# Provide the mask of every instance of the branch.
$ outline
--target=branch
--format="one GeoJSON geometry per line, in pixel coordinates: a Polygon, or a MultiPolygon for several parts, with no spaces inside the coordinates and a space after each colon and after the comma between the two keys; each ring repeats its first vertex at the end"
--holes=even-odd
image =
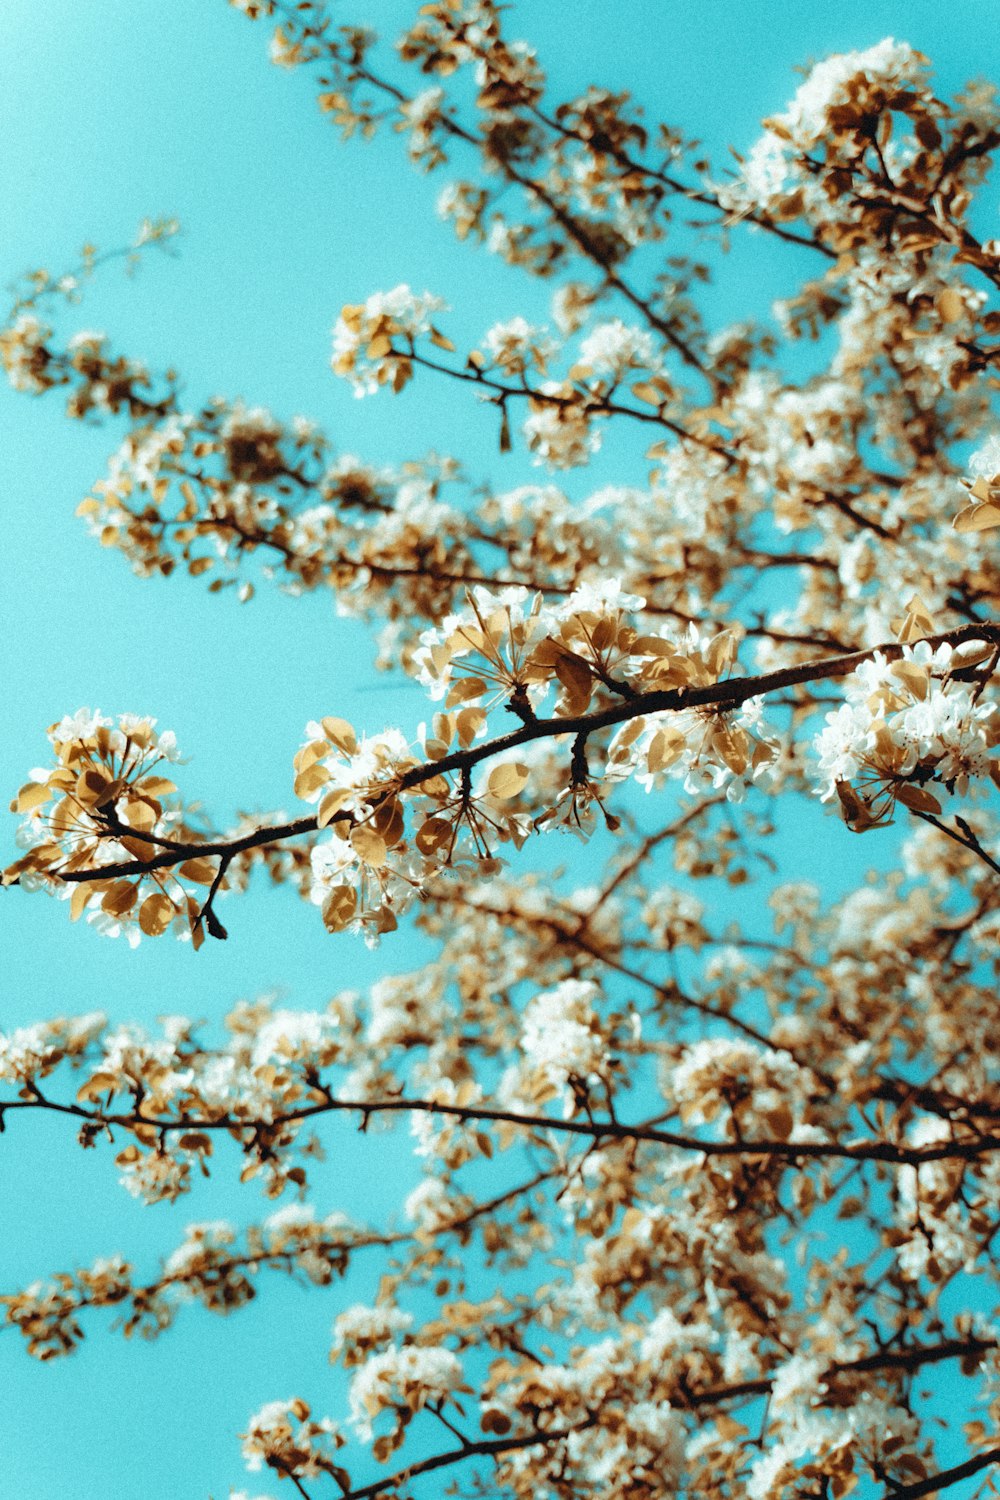
{"type": "MultiPolygon", "coordinates": [[[[649,691],[595,712],[574,717],[537,719],[499,737],[412,768],[394,783],[393,792],[405,792],[453,771],[467,775],[479,763],[538,740],[583,734],[617,726],[638,717],[701,708],[731,711],[752,697],[778,692],[791,686],[846,676],[880,652],[889,662],[901,659],[905,646],[895,641],[865,649],[804,663],[753,676],[732,678],[702,686],[649,691]]],[[[183,844],[147,860],[133,859],[100,866],[50,874],[62,881],[72,883],[127,877],[174,866],[189,858],[216,855],[229,856],[319,831],[316,815],[311,815],[279,825],[259,828],[241,837],[183,844]]],[[[922,639],[931,646],[975,640],[1000,644],[1000,625],[987,623],[966,625],[922,639]]]]}
{"type": "Polygon", "coordinates": [[[413,1463],[387,1476],[380,1481],[346,1491],[339,1500],[375,1500],[376,1496],[388,1500],[399,1491],[399,1487],[420,1475],[457,1464],[478,1456],[497,1456],[524,1448],[551,1444],[594,1426],[596,1421],[595,1417],[590,1417],[569,1427],[552,1431],[535,1429],[526,1434],[495,1439],[485,1439],[468,1442],[460,1448],[447,1451],[413,1463]]]}
{"type": "Polygon", "coordinates": [[[1000,1462],[1000,1445],[952,1467],[922,1480],[901,1486],[892,1486],[886,1493],[885,1500],[918,1500],[924,1496],[933,1494],[979,1472],[992,1464],[1000,1462]]]}
{"type": "Polygon", "coordinates": [[[875,1161],[916,1167],[933,1161],[975,1161],[1000,1149],[1000,1136],[976,1134],[973,1138],[934,1143],[923,1147],[907,1147],[885,1140],[864,1140],[850,1143],[763,1139],[718,1140],[673,1132],[652,1124],[622,1122],[616,1119],[569,1119],[518,1112],[488,1105],[452,1104],[424,1098],[341,1099],[326,1097],[322,1102],[280,1112],[263,1121],[227,1114],[208,1118],[187,1114],[164,1120],[135,1112],[111,1112],[50,1100],[35,1089],[34,1097],[0,1102],[0,1120],[9,1111],[42,1109],[83,1119],[101,1128],[116,1127],[128,1130],[152,1126],[164,1136],[180,1131],[224,1131],[239,1135],[251,1131],[267,1133],[330,1113],[359,1113],[365,1121],[372,1115],[412,1112],[454,1119],[462,1123],[472,1120],[505,1124],[531,1131],[556,1132],[587,1138],[596,1144],[609,1141],[647,1142],[712,1158],[762,1158],[795,1163],[807,1160],[875,1161]]]}

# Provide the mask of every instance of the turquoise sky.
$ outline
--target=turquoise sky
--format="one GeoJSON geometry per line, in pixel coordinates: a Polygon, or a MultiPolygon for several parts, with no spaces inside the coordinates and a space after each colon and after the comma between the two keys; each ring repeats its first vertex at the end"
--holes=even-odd
{"type": "MultiPolygon", "coordinates": [[[[176,260],[153,256],[132,281],[108,269],[65,326],[106,329],[119,350],[180,371],[192,404],[218,393],[318,419],[342,450],[387,463],[433,449],[461,456],[472,474],[508,487],[539,476],[520,452],[498,458],[494,415],[421,381],[401,399],[358,402],[329,374],[329,329],[341,305],[402,281],[444,294],[455,310],[447,326],[470,337],[518,311],[544,320],[547,292],[455,242],[432,214],[439,183],[412,175],[392,134],[368,148],[342,146],[316,109],[309,80],[267,64],[267,33],[216,0],[6,0],[0,11],[0,284],[29,267],[70,265],[85,239],[107,248],[129,240],[142,216],[175,213],[184,225],[176,260]]],[[[65,422],[56,399],[32,400],[0,389],[0,495],[6,520],[0,557],[0,787],[4,801],[46,755],[45,725],[82,705],[155,714],[190,758],[182,783],[224,822],[239,808],[292,807],[291,760],[309,718],[336,712],[371,732],[394,722],[411,731],[427,710],[418,691],[373,678],[363,632],[336,619],[327,595],[293,600],[265,590],[245,608],[188,580],[145,583],[91,541],[72,513],[118,442],[118,433],[65,422]]],[[[270,1282],[256,1306],[226,1322],[191,1312],[159,1343],[131,1347],[96,1320],[81,1353],[47,1367],[30,1362],[12,1331],[0,1335],[0,1495],[25,1500],[194,1500],[243,1484],[236,1432],[261,1401],[298,1393],[335,1416],[341,1391],[325,1361],[326,1331],[338,1307],[373,1293],[366,1275],[326,1293],[270,1282]]],[[[839,0],[699,0],[515,0],[508,29],[536,41],[557,91],[592,83],[631,88],[650,113],[700,137],[721,166],[728,144],[747,149],[763,116],[781,108],[797,83],[794,66],[831,51],[863,48],[892,33],[929,54],[945,92],[978,74],[1000,78],[996,0],[839,0]]],[[[98,1007],[123,1020],[176,1011],[217,1018],[237,999],[281,985],[292,1005],[321,1006],[334,990],[407,965],[400,945],[371,954],[356,940],[329,938],[313,910],[287,893],[259,890],[228,907],[229,943],[208,943],[200,954],[165,940],[131,950],[70,925],[54,902],[12,891],[0,897],[3,988],[0,1027],[98,1007]]],[[[109,1152],[80,1152],[62,1123],[15,1121],[0,1140],[0,1291],[119,1250],[150,1271],[193,1219],[230,1216],[242,1223],[268,1211],[253,1191],[235,1192],[231,1161],[194,1198],[141,1210],[117,1187],[109,1152]]],[[[316,1204],[384,1220],[411,1171],[372,1141],[331,1131],[316,1204]]],[[[772,298],[793,286],[800,263],[791,252],[745,238],[723,265],[708,304],[716,321],[766,312],[772,298]]],[[[417,8],[415,0],[342,0],[337,17],[394,33],[417,8]]],[[[639,482],[645,466],[608,437],[599,467],[568,479],[574,494],[610,481],[639,482]]],[[[830,875],[841,883],[860,854],[842,829],[830,875]]],[[[14,819],[5,816],[4,846],[11,851],[14,819]]]]}

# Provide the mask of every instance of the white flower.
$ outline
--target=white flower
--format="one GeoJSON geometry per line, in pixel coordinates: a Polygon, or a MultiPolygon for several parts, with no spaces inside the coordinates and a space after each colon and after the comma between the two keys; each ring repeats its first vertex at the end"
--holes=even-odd
{"type": "Polygon", "coordinates": [[[637,369],[646,371],[658,369],[660,364],[654,340],[649,331],[625,325],[619,318],[596,325],[580,345],[579,362],[598,376],[607,376],[617,383],[631,370],[637,369]]]}
{"type": "Polygon", "coordinates": [[[457,1357],[448,1349],[408,1345],[401,1348],[390,1348],[366,1360],[354,1376],[349,1395],[351,1419],[359,1438],[366,1442],[371,1437],[373,1419],[383,1410],[396,1404],[416,1410],[430,1400],[443,1401],[462,1383],[462,1367],[457,1357]]]}
{"type": "Polygon", "coordinates": [[[591,425],[581,405],[573,401],[558,382],[546,381],[540,388],[542,395],[567,397],[565,401],[538,401],[532,403],[532,409],[522,425],[522,432],[529,447],[536,456],[535,463],[546,463],[553,468],[570,468],[585,465],[600,446],[601,436],[599,431],[591,425]]]}
{"type": "Polygon", "coordinates": [[[66,715],[49,730],[49,738],[53,745],[91,738],[100,727],[110,727],[112,723],[111,719],[101,715],[100,711],[82,707],[72,715],[66,715]]]}
{"type": "MultiPolygon", "coordinates": [[[[600,993],[596,985],[589,981],[566,979],[553,989],[536,996],[526,1007],[522,1024],[521,1047],[530,1064],[541,1070],[555,1089],[565,1090],[571,1079],[586,1083],[606,1075],[610,1053],[592,1004],[600,993]]],[[[564,1108],[571,1112],[573,1105],[572,1094],[566,1094],[564,1108]]]]}

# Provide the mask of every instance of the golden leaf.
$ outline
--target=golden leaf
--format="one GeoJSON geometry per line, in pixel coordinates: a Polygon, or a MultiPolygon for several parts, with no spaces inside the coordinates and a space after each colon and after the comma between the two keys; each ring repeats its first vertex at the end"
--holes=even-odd
{"type": "Polygon", "coordinates": [[[965,303],[959,290],[955,287],[946,287],[937,297],[937,310],[942,322],[948,324],[956,322],[963,316],[965,309],[965,303]]]}
{"type": "Polygon", "coordinates": [[[89,883],[82,882],[75,885],[70,900],[70,917],[72,922],[78,921],[86,907],[92,893],[92,889],[89,883]]]}
{"type": "Polygon", "coordinates": [[[898,787],[896,795],[898,801],[915,811],[937,814],[942,813],[942,806],[935,797],[924,788],[911,783],[898,787]]]}
{"type": "Polygon", "coordinates": [[[990,503],[968,505],[958,512],[953,521],[954,528],[960,533],[973,533],[993,529],[1000,525],[1000,507],[990,503]]]}
{"type": "Polygon", "coordinates": [[[353,828],[350,835],[350,842],[356,853],[365,865],[374,868],[379,868],[385,865],[387,856],[387,848],[385,840],[376,830],[365,824],[360,824],[353,828]]]}
{"type": "Polygon", "coordinates": [[[453,834],[452,824],[445,819],[437,817],[430,817],[422,824],[415,837],[416,846],[420,853],[429,857],[451,841],[453,834]]]}
{"type": "Polygon", "coordinates": [[[296,777],[293,784],[294,794],[301,798],[307,798],[322,788],[330,779],[330,773],[327,768],[317,763],[310,766],[296,777]]]}
{"type": "Polygon", "coordinates": [[[157,814],[150,805],[139,799],[127,802],[124,809],[124,820],[133,832],[138,834],[151,832],[157,822],[157,814]]]}
{"type": "Polygon", "coordinates": [[[11,806],[10,810],[19,813],[29,812],[41,806],[50,798],[50,789],[46,783],[29,782],[21,788],[11,806]]]}
{"type": "Polygon", "coordinates": [[[394,798],[388,798],[376,808],[372,820],[373,826],[381,836],[387,848],[391,849],[401,841],[404,833],[404,815],[398,800],[394,798]]]}
{"type": "Polygon", "coordinates": [[[326,793],[320,801],[317,817],[317,826],[321,829],[327,826],[339,812],[343,810],[352,800],[354,793],[349,789],[339,788],[326,793]]]}
{"type": "Polygon", "coordinates": [[[139,924],[142,931],[150,936],[157,936],[166,931],[176,914],[174,903],[163,892],[157,892],[146,898],[139,910],[139,924]]]}
{"type": "Polygon", "coordinates": [[[177,874],[195,883],[210,886],[214,880],[217,868],[211,859],[203,857],[196,857],[182,863],[177,874]]]}
{"type": "Polygon", "coordinates": [[[357,895],[352,887],[342,884],[333,888],[322,907],[322,917],[327,930],[333,932],[343,930],[353,918],[357,907],[357,895]]]}
{"type": "Polygon", "coordinates": [[[325,716],[320,722],[328,740],[337,748],[348,755],[352,755],[356,752],[358,745],[356,734],[352,725],[342,718],[331,716],[325,716]]]}
{"type": "Polygon", "coordinates": [[[487,683],[478,677],[459,677],[452,684],[444,701],[447,708],[482,697],[487,692],[487,683]]]}
{"type": "Polygon", "coordinates": [[[135,789],[148,797],[157,798],[176,792],[177,788],[175,783],[166,778],[158,776],[149,776],[142,779],[135,784],[135,789]]]}
{"type": "Polygon", "coordinates": [[[487,783],[489,794],[498,800],[506,800],[519,794],[528,782],[530,769],[521,762],[506,762],[497,766],[491,771],[487,783]]]}
{"type": "Polygon", "coordinates": [[[136,902],[138,894],[137,884],[127,880],[119,880],[112,883],[105,893],[101,903],[102,910],[114,916],[122,916],[129,912],[136,902]]]}

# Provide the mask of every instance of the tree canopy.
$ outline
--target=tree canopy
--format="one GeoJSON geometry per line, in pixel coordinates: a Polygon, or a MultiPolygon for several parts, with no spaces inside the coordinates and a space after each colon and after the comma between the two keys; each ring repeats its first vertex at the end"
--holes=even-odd
{"type": "Polygon", "coordinates": [[[73,318],[93,287],[175,241],[174,219],[146,219],[133,241],[21,279],[0,336],[8,384],[114,434],[105,470],[77,507],[85,531],[167,598],[182,576],[241,604],[280,589],[289,615],[313,592],[371,631],[376,666],[419,687],[425,719],[377,729],[323,695],[288,756],[290,805],[217,823],[156,703],[66,712],[13,797],[17,843],[3,903],[58,899],[80,942],[146,943],[240,944],[242,893],[264,878],[311,905],[331,944],[375,948],[387,971],[311,1010],[266,994],[239,1001],[216,1033],[165,997],[158,1027],[87,1008],[0,1033],[0,1126],[51,1113],[145,1204],[183,1200],[200,1176],[233,1171],[280,1203],[251,1225],[197,1221],[151,1276],[119,1252],[0,1295],[3,1316],[40,1361],[67,1356],[108,1309],[125,1334],[158,1338],[189,1304],[236,1313],[281,1273],[324,1287],[375,1264],[369,1300],[338,1304],[329,1358],[346,1373],[339,1405],[276,1390],[240,1433],[245,1464],[278,1493],[347,1500],[474,1493],[553,1500],[878,1495],[906,1500],[990,1476],[1000,1458],[1000,1363],[994,1242],[1000,1227],[1000,1033],[996,1030],[1000,755],[1000,442],[994,414],[1000,346],[1000,238],[990,238],[982,192],[1000,139],[1000,95],[986,82],[940,98],[928,58],[896,38],[816,61],[750,150],[724,164],[599,80],[572,98],[555,97],[523,16],[489,0],[434,0],[386,40],[317,0],[232,0],[343,138],[396,134],[413,167],[440,179],[437,211],[488,271],[490,255],[546,290],[547,318],[514,314],[468,338],[444,287],[387,286],[332,311],[331,374],[387,413],[412,383],[491,416],[510,488],[481,479],[435,435],[395,466],[350,453],[309,416],[279,417],[249,397],[204,397],[73,318]],[[313,1192],[313,1173],[335,1132],[358,1128],[409,1175],[393,1216],[365,1221],[313,1192]],[[718,323],[710,309],[716,279],[744,278],[771,244],[789,256],[797,280],[768,319],[718,323]],[[836,846],[857,872],[847,892],[831,891],[823,859],[836,846]],[[811,880],[789,856],[803,836],[816,841],[811,880]]]}

